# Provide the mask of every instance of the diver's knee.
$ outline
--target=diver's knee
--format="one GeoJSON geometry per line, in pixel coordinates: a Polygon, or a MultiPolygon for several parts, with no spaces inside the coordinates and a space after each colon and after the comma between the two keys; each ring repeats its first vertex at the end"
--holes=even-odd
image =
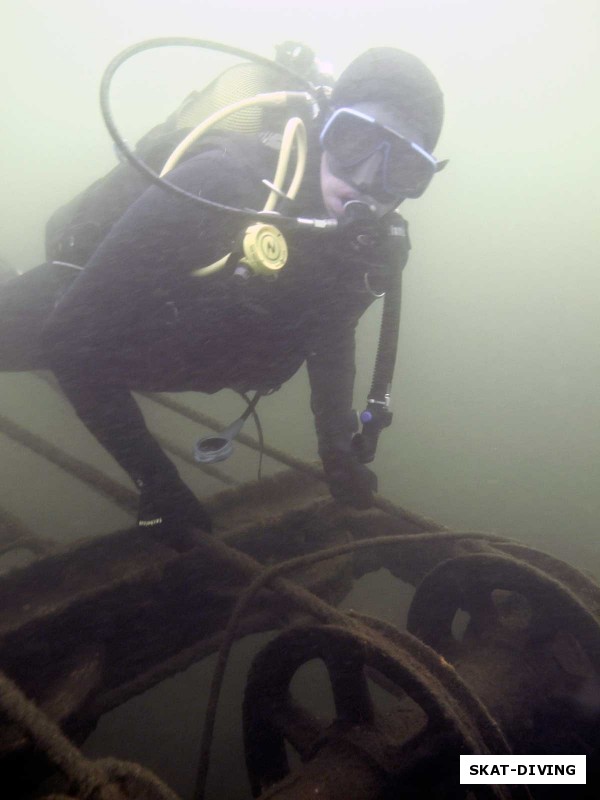
{"type": "Polygon", "coordinates": [[[67,367],[74,367],[78,360],[77,349],[73,344],[72,332],[59,320],[51,318],[46,323],[43,330],[41,339],[40,348],[45,361],[50,369],[57,373],[61,373],[67,367]]]}

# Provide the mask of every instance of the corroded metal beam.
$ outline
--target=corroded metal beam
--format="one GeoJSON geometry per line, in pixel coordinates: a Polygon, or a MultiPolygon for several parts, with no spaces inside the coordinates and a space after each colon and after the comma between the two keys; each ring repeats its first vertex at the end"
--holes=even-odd
{"type": "MultiPolygon", "coordinates": [[[[317,513],[306,510],[318,501],[319,485],[309,479],[288,474],[262,485],[252,501],[252,488],[242,492],[236,503],[228,492],[221,500],[227,510],[219,511],[219,499],[214,505],[217,529],[227,526],[227,534],[236,544],[237,550],[199,533],[195,546],[184,554],[138,530],[123,531],[68,546],[4,577],[0,582],[0,666],[27,694],[70,730],[86,729],[105,711],[134,693],[159,681],[169,668],[174,672],[215,649],[237,596],[264,563],[348,541],[346,532],[333,524],[317,533],[317,513]],[[289,514],[272,515],[287,505],[289,514]]],[[[352,572],[347,556],[298,577],[306,590],[335,603],[352,588],[352,572]]],[[[244,621],[246,632],[277,628],[297,613],[298,603],[282,598],[272,602],[272,590],[264,590],[244,621]]]]}
{"type": "MultiPolygon", "coordinates": [[[[330,500],[321,481],[309,471],[288,472],[215,495],[208,504],[215,521],[215,535],[196,534],[191,549],[181,552],[139,530],[121,531],[60,549],[0,579],[0,667],[78,742],[86,736],[102,714],[218,649],[239,595],[269,566],[337,546],[336,555],[319,564],[305,564],[289,579],[280,576],[261,587],[241,618],[238,635],[288,626],[311,618],[357,631],[367,657],[363,668],[375,671],[376,680],[401,698],[406,692],[394,662],[411,661],[415,684],[423,668],[435,675],[456,665],[456,675],[474,696],[474,709],[482,699],[516,742],[531,718],[517,714],[521,667],[539,678],[541,664],[550,679],[531,684],[527,712],[542,708],[549,688],[561,692],[563,673],[551,675],[551,660],[557,658],[575,690],[596,685],[598,658],[592,623],[600,619],[600,589],[581,573],[551,557],[496,536],[451,533],[436,523],[382,501],[369,512],[348,512],[330,500]],[[410,648],[420,647],[415,638],[391,632],[372,620],[367,633],[335,608],[359,576],[382,567],[417,587],[411,621],[416,633],[441,652],[420,649],[420,666],[410,648]],[[556,623],[546,627],[543,641],[529,623],[507,623],[522,612],[515,586],[538,621],[571,610],[571,640],[556,623]],[[472,618],[463,643],[448,642],[448,622],[457,608],[466,608],[472,618]],[[401,536],[397,544],[367,548],[373,537],[401,536]],[[519,575],[534,570],[531,596],[519,575]],[[553,580],[564,594],[554,602],[548,592],[553,580]],[[470,568],[479,559],[488,566],[481,570],[470,568]]],[[[396,725],[397,752],[408,759],[405,765],[375,758],[374,738],[357,733],[349,740],[343,725],[331,730],[318,746],[308,716],[273,707],[282,730],[306,753],[308,772],[318,777],[327,767],[364,778],[364,791],[352,795],[365,800],[420,773],[424,758],[442,758],[449,741],[442,730],[425,743],[417,737],[424,715],[414,714],[412,733],[405,730],[406,708],[390,729],[377,731],[380,752],[394,751],[386,737],[396,725]],[[365,763],[358,763],[362,747],[365,763]]],[[[0,726],[0,756],[22,751],[25,743],[13,726],[0,726]]],[[[296,798],[283,782],[274,796],[296,798]]],[[[359,685],[343,676],[336,677],[337,685],[359,685]]],[[[582,719],[574,710],[570,724],[576,728],[582,719]]],[[[457,726],[475,731],[467,718],[457,726]]],[[[460,711],[454,698],[452,704],[459,721],[460,711]]]]}

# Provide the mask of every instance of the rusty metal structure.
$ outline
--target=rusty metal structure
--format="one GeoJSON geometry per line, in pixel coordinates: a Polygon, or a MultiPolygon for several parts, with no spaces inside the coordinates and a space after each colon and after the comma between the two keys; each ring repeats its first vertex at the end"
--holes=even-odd
{"type": "MultiPolygon", "coordinates": [[[[334,800],[386,800],[390,798],[564,798],[559,787],[510,785],[459,785],[459,754],[587,754],[588,787],[569,787],[569,798],[593,796],[600,745],[600,587],[593,579],[549,555],[497,535],[454,531],[382,500],[367,512],[351,512],[330,501],[319,470],[267,448],[287,469],[264,480],[225,489],[208,501],[218,531],[213,537],[198,532],[179,542],[162,542],[136,530],[125,530],[60,547],[39,539],[4,511],[0,517],[1,551],[29,550],[31,562],[0,577],[0,762],[3,784],[15,787],[7,797],[40,799],[123,800],[176,798],[171,789],[142,767],[109,759],[90,761],[78,749],[103,714],[214,652],[219,653],[205,725],[195,797],[204,797],[212,734],[222,678],[231,645],[239,637],[257,631],[280,631],[253,660],[242,702],[246,763],[253,797],[303,800],[317,796],[334,800]],[[358,578],[381,567],[414,588],[405,630],[389,623],[337,608],[358,578]],[[302,666],[316,659],[325,664],[335,708],[334,719],[318,719],[296,700],[290,684],[302,666]]],[[[136,503],[132,493],[8,420],[0,418],[0,430],[129,509],[136,503]]],[[[166,398],[155,400],[216,430],[219,424],[166,398]]]]}

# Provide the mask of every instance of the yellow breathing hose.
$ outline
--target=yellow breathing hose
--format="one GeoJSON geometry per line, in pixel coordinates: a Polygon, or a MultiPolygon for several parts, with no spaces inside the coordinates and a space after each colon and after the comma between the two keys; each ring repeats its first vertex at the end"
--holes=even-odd
{"type": "Polygon", "coordinates": [[[273,211],[278,200],[284,194],[287,199],[295,199],[301,185],[306,167],[307,153],[307,139],[306,128],[302,120],[297,117],[291,117],[285,126],[275,175],[272,184],[275,188],[271,192],[262,211],[273,211]],[[283,182],[287,174],[292,148],[295,142],[297,148],[296,165],[293,177],[287,192],[282,191],[283,182]]]}
{"type": "MultiPolygon", "coordinates": [[[[300,118],[294,117],[288,120],[284,130],[275,176],[272,182],[264,182],[271,190],[263,210],[268,212],[274,210],[278,200],[282,197],[294,200],[304,177],[307,155],[307,138],[305,125],[300,118]],[[283,183],[287,174],[292,148],[296,144],[296,162],[294,174],[287,192],[283,192],[283,183]]],[[[292,99],[301,99],[312,103],[312,98],[307,92],[280,92],[262,93],[237,102],[217,111],[194,128],[175,149],[165,164],[160,174],[161,178],[174,168],[189,148],[194,143],[212,127],[226,117],[249,106],[282,106],[292,99]]],[[[255,225],[248,229],[244,242],[247,263],[256,271],[264,275],[274,275],[284,265],[287,258],[287,249],[283,237],[273,225],[255,225]]],[[[227,262],[231,254],[229,253],[212,264],[192,272],[192,276],[203,277],[212,274],[222,268],[227,262]]]]}

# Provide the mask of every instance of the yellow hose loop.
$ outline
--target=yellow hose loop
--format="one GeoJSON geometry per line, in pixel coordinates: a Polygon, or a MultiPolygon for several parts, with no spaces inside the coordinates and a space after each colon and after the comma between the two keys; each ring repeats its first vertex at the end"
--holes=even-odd
{"type": "Polygon", "coordinates": [[[220,259],[205,267],[200,268],[189,273],[194,277],[205,277],[214,273],[218,271],[223,268],[226,264],[231,254],[230,252],[220,259]]]}
{"type": "Polygon", "coordinates": [[[306,165],[307,153],[307,139],[306,128],[302,120],[296,116],[287,121],[284,131],[275,176],[272,183],[275,188],[270,194],[262,211],[273,211],[275,206],[283,191],[283,183],[287,173],[293,144],[296,143],[297,148],[296,159],[296,168],[291,182],[288,191],[284,193],[288,199],[294,199],[302,182],[306,165]]]}
{"type": "Polygon", "coordinates": [[[206,133],[212,127],[226,117],[249,106],[278,106],[285,105],[289,99],[302,99],[311,100],[310,95],[304,92],[291,92],[279,91],[268,93],[261,93],[249,98],[241,100],[217,111],[199,124],[189,133],[175,149],[163,167],[159,177],[162,177],[174,168],[193,143],[206,133]]]}
{"type": "MultiPolygon", "coordinates": [[[[307,157],[307,137],[306,128],[301,118],[293,117],[285,125],[275,176],[272,183],[273,188],[262,211],[272,211],[281,195],[285,194],[288,199],[294,199],[299,191],[305,172],[307,157]],[[292,149],[296,143],[296,161],[295,170],[288,191],[284,194],[282,186],[287,174],[292,149]]],[[[273,261],[267,257],[266,262],[270,266],[265,266],[265,259],[252,257],[245,260],[256,273],[273,277],[287,260],[287,247],[281,234],[277,231],[277,236],[272,232],[277,230],[272,226],[263,226],[270,229],[267,234],[263,229],[259,238],[261,242],[268,242],[268,248],[276,247],[278,255],[273,261]],[[284,253],[282,263],[279,255],[284,253]],[[275,268],[272,263],[278,263],[275,268]]],[[[192,272],[193,277],[205,277],[215,273],[225,266],[231,254],[229,253],[216,262],[192,272]]],[[[193,131],[190,135],[195,134],[201,127],[205,129],[196,135],[195,139],[205,131],[208,123],[212,125],[221,120],[224,111],[231,113],[240,104],[234,104],[210,117],[193,131]],[[215,115],[220,118],[215,120],[215,115]]],[[[176,149],[163,169],[162,175],[176,154],[176,149]]],[[[271,95],[288,95],[293,93],[278,92],[271,95]]],[[[239,101],[247,105],[250,101],[239,101]]],[[[257,95],[252,101],[262,96],[257,95]]]]}

